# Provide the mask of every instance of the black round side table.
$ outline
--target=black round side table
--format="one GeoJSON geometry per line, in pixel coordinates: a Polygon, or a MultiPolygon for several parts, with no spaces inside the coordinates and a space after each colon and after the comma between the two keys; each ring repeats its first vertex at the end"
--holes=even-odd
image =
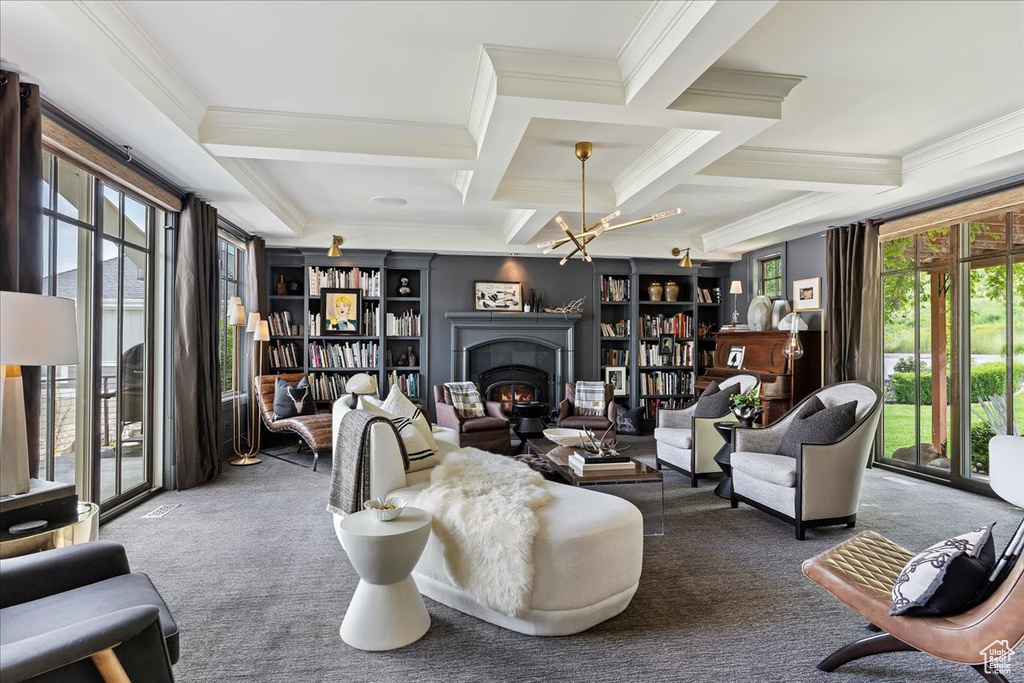
{"type": "Polygon", "coordinates": [[[527,440],[532,438],[537,439],[541,438],[548,425],[544,419],[549,406],[545,403],[532,402],[528,403],[515,403],[514,407],[521,419],[512,429],[520,441],[516,454],[522,454],[526,449],[527,440]]]}
{"type": "MultiPolygon", "coordinates": [[[[725,475],[714,490],[714,494],[724,499],[731,499],[732,493],[731,468],[732,440],[734,430],[742,426],[739,422],[727,421],[713,423],[714,427],[725,440],[724,444],[713,458],[720,467],[725,475]]],[[[761,428],[760,424],[754,423],[751,428],[761,428]]]]}

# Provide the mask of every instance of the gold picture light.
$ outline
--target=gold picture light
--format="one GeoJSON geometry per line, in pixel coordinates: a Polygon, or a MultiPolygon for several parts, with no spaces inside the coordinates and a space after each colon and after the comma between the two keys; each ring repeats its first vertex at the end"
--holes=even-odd
{"type": "Polygon", "coordinates": [[[672,257],[678,257],[682,252],[683,256],[678,265],[683,268],[693,268],[693,261],[691,260],[690,253],[691,248],[686,248],[681,251],[678,247],[674,247],[671,251],[672,257]]]}
{"type": "Polygon", "coordinates": [[[585,165],[592,153],[593,147],[592,142],[576,142],[575,155],[581,162],[581,184],[582,194],[581,223],[580,232],[575,234],[560,215],[555,217],[555,221],[565,233],[566,237],[540,243],[536,246],[546,254],[570,242],[574,245],[569,253],[559,262],[562,266],[579,251],[582,259],[588,262],[592,260],[586,248],[589,243],[604,233],[682,214],[681,209],[677,208],[655,213],[643,218],[637,219],[614,225],[610,223],[622,214],[619,209],[588,226],[586,222],[586,198],[585,165]]]}

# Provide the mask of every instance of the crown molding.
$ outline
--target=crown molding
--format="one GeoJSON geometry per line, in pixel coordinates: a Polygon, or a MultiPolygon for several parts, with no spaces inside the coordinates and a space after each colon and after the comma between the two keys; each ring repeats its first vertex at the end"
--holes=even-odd
{"type": "Polygon", "coordinates": [[[296,203],[292,201],[275,180],[260,167],[258,162],[246,159],[219,158],[218,162],[247,190],[289,229],[299,238],[304,234],[308,222],[306,214],[296,203]]]}
{"type": "Polygon", "coordinates": [[[714,67],[707,70],[669,106],[673,110],[700,111],[741,116],[756,116],[780,119],[782,115],[782,104],[789,93],[806,77],[797,75],[718,68],[714,67]]]}
{"type": "Polygon", "coordinates": [[[740,146],[700,171],[697,175],[706,177],[710,184],[802,190],[806,191],[877,192],[898,187],[902,184],[902,161],[899,157],[876,155],[864,155],[740,146]],[[738,182],[723,182],[727,178],[738,182]]]}
{"type": "Polygon", "coordinates": [[[837,204],[848,196],[842,193],[811,192],[703,234],[703,250],[708,253],[722,251],[727,253],[736,251],[736,245],[741,243],[814,218],[823,214],[833,205],[837,204]]]}
{"type": "Polygon", "coordinates": [[[924,180],[954,172],[1024,150],[1024,108],[905,155],[903,159],[904,182],[924,180]]]}
{"type": "Polygon", "coordinates": [[[104,57],[122,76],[180,128],[194,139],[198,137],[199,124],[207,105],[183,76],[131,17],[120,2],[89,0],[44,0],[43,5],[74,32],[99,51],[104,57]]]}
{"type": "Polygon", "coordinates": [[[676,168],[696,151],[716,137],[718,131],[675,129],[668,133],[654,145],[635,160],[612,180],[617,205],[626,203],[636,194],[676,168]]]}

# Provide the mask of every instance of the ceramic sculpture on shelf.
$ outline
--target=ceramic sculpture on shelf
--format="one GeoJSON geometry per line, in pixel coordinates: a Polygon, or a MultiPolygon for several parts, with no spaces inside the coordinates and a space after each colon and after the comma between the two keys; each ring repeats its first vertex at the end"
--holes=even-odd
{"type": "Polygon", "coordinates": [[[662,300],[664,289],[660,282],[653,282],[649,285],[648,290],[649,300],[653,302],[658,302],[662,300]]]}
{"type": "Polygon", "coordinates": [[[794,319],[797,321],[798,331],[803,331],[808,329],[808,323],[798,315],[794,313],[788,313],[780,322],[778,328],[780,330],[786,331],[791,330],[794,319]]]}
{"type": "Polygon", "coordinates": [[[769,325],[771,320],[772,304],[771,300],[763,294],[758,294],[752,301],[748,309],[748,321],[749,329],[753,331],[763,331],[769,329],[769,325]]]}
{"type": "Polygon", "coordinates": [[[778,299],[773,302],[771,320],[771,329],[780,329],[780,323],[785,317],[791,313],[791,307],[787,299],[778,299]]]}
{"type": "Polygon", "coordinates": [[[665,301],[668,302],[677,302],[680,290],[678,284],[670,280],[665,283],[664,289],[665,301]]]}

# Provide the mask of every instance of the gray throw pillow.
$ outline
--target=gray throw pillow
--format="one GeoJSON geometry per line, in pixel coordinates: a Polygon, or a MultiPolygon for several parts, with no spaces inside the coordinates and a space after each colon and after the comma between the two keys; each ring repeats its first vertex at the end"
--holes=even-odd
{"type": "Polygon", "coordinates": [[[727,415],[731,408],[731,398],[740,393],[740,386],[735,383],[723,390],[719,386],[717,382],[712,382],[702,394],[695,405],[693,414],[694,418],[719,418],[727,415]]]}
{"type": "Polygon", "coordinates": [[[316,414],[315,404],[308,383],[307,378],[303,377],[294,388],[287,381],[279,377],[275,380],[274,409],[274,420],[289,418],[301,415],[316,414]]]}
{"type": "Polygon", "coordinates": [[[803,444],[833,444],[855,424],[857,401],[853,401],[839,405],[826,408],[817,396],[813,396],[799,410],[783,437],[779,454],[795,458],[799,456],[803,444]]]}
{"type": "Polygon", "coordinates": [[[637,436],[641,435],[642,422],[644,411],[644,407],[640,406],[630,409],[628,409],[619,404],[616,404],[616,433],[622,435],[633,435],[637,436]]]}

